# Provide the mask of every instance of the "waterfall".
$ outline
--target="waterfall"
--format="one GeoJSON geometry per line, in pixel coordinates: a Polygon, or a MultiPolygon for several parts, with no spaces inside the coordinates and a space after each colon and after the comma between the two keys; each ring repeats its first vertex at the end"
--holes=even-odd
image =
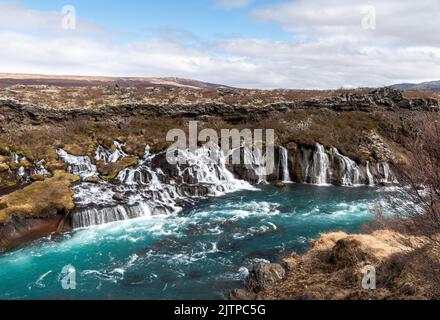
{"type": "Polygon", "coordinates": [[[51,176],[50,172],[48,171],[44,168],[45,160],[38,160],[40,161],[36,161],[34,167],[31,171],[31,175],[38,175],[47,176],[45,177],[51,176]]]}
{"type": "Polygon", "coordinates": [[[371,172],[370,163],[368,160],[366,163],[366,173],[368,181],[368,185],[371,186],[375,186],[374,178],[371,172]]]}
{"type": "Polygon", "coordinates": [[[123,158],[127,156],[127,155],[122,149],[124,145],[116,141],[114,141],[115,151],[113,152],[102,146],[98,146],[95,153],[95,160],[99,161],[103,161],[106,163],[115,163],[123,158]]]}
{"type": "Polygon", "coordinates": [[[73,215],[72,222],[73,228],[78,228],[87,227],[105,224],[113,222],[143,217],[151,216],[151,209],[147,205],[141,204],[134,206],[125,206],[119,205],[114,207],[102,208],[96,208],[84,209],[77,212],[73,215]]]}
{"type": "Polygon", "coordinates": [[[17,179],[19,179],[19,180],[23,178],[25,176],[26,172],[24,167],[22,166],[20,167],[19,168],[17,174],[17,179]]]}
{"type": "Polygon", "coordinates": [[[69,154],[65,151],[60,149],[56,152],[61,159],[68,164],[68,171],[73,174],[79,175],[83,179],[89,177],[98,175],[96,166],[92,164],[90,158],[86,156],[76,156],[69,154]]]}
{"type": "Polygon", "coordinates": [[[337,158],[341,160],[344,166],[343,165],[342,185],[345,186],[355,186],[360,185],[360,172],[359,167],[354,161],[347,157],[339,153],[339,152],[336,148],[332,148],[332,155],[337,158]]]}
{"type": "Polygon", "coordinates": [[[291,180],[288,163],[288,151],[285,147],[280,147],[279,151],[279,155],[278,174],[278,178],[280,178],[280,173],[282,173],[282,181],[285,183],[289,183],[293,182],[291,180]]]}
{"type": "Polygon", "coordinates": [[[244,163],[248,169],[254,172],[258,178],[257,184],[268,184],[267,179],[267,171],[266,158],[263,154],[262,150],[260,148],[256,148],[253,151],[252,148],[246,145],[243,147],[244,155],[244,163]]]}
{"type": "MultiPolygon", "coordinates": [[[[219,196],[227,193],[245,189],[255,190],[248,182],[236,179],[232,173],[226,168],[226,161],[227,157],[219,147],[212,148],[202,147],[196,150],[178,150],[178,157],[181,161],[174,165],[169,164],[166,158],[166,153],[151,155],[147,147],[144,159],[140,159],[138,166],[121,171],[115,179],[119,182],[114,184],[103,180],[93,183],[84,182],[74,187],[74,197],[77,207],[73,213],[73,224],[75,228],[87,227],[122,220],[159,214],[168,214],[179,211],[187,204],[194,203],[198,199],[210,196],[219,196]]],[[[69,171],[84,177],[97,174],[96,169],[88,157],[75,157],[60,149],[58,153],[61,159],[69,164],[69,171]]],[[[105,149],[98,147],[96,159],[103,161],[112,161],[105,149]]]]}
{"type": "Polygon", "coordinates": [[[18,155],[14,152],[11,152],[10,157],[10,161],[13,163],[19,163],[20,160],[18,155]]]}
{"type": "Polygon", "coordinates": [[[391,172],[390,165],[386,162],[380,162],[378,163],[377,164],[377,171],[379,179],[379,182],[382,184],[388,184],[397,183],[397,180],[393,177],[391,172]]]}
{"type": "Polygon", "coordinates": [[[330,165],[329,158],[323,146],[318,143],[314,152],[311,166],[307,167],[306,177],[310,177],[310,183],[318,185],[328,185],[328,178],[330,169],[330,165]]]}

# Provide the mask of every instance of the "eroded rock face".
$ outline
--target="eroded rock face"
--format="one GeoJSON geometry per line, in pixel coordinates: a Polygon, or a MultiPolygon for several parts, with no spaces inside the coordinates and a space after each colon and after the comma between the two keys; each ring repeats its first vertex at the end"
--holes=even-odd
{"type": "Polygon", "coordinates": [[[0,253],[19,248],[33,241],[52,233],[58,232],[62,232],[70,230],[70,225],[69,221],[66,221],[66,216],[62,214],[43,218],[27,218],[15,216],[8,223],[0,224],[0,253]]]}

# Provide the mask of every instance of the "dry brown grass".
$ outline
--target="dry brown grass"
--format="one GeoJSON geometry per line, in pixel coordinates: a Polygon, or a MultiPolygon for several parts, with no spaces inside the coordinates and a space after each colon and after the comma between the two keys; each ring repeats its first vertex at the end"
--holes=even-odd
{"type": "Polygon", "coordinates": [[[283,264],[287,272],[286,278],[270,287],[259,292],[255,295],[251,292],[247,298],[260,299],[278,299],[333,300],[347,300],[372,299],[376,300],[439,299],[440,271],[440,252],[427,238],[406,236],[387,230],[380,230],[368,235],[364,234],[349,235],[342,232],[324,234],[312,244],[312,248],[303,256],[293,255],[285,259],[283,264]],[[374,266],[376,270],[376,290],[366,290],[362,288],[363,268],[368,265],[374,266]]]}

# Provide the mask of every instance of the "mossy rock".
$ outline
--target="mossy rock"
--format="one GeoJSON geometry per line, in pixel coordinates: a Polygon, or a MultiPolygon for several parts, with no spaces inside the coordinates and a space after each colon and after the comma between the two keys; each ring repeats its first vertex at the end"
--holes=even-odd
{"type": "Polygon", "coordinates": [[[30,161],[26,159],[24,159],[20,161],[20,166],[21,166],[27,169],[31,168],[32,165],[30,161]]]}
{"type": "Polygon", "coordinates": [[[0,207],[4,207],[0,211],[0,223],[8,223],[13,215],[28,217],[36,217],[40,218],[55,215],[59,212],[65,212],[74,209],[73,193],[71,187],[72,184],[80,180],[78,176],[70,174],[64,172],[56,171],[52,177],[42,181],[35,182],[24,188],[11,193],[5,196],[0,199],[0,207]]]}
{"type": "Polygon", "coordinates": [[[45,166],[46,170],[51,171],[49,172],[60,171],[66,171],[67,169],[67,164],[64,162],[56,160],[51,160],[47,162],[46,161],[45,166]]]}
{"type": "Polygon", "coordinates": [[[0,146],[0,155],[9,157],[11,151],[10,151],[9,147],[0,146]]]}
{"type": "Polygon", "coordinates": [[[3,172],[5,172],[9,170],[10,168],[8,164],[4,163],[0,163],[0,173],[3,172]]]}
{"type": "Polygon", "coordinates": [[[5,163],[10,161],[10,156],[2,155],[0,155],[0,163],[5,163]]]}
{"type": "Polygon", "coordinates": [[[10,169],[14,171],[19,169],[20,168],[20,164],[14,162],[10,162],[9,165],[10,169]]]}
{"type": "Polygon", "coordinates": [[[284,188],[286,186],[284,182],[280,181],[277,181],[275,184],[276,187],[279,188],[284,188]]]}
{"type": "Polygon", "coordinates": [[[31,176],[31,180],[34,182],[40,181],[44,181],[45,179],[46,178],[42,175],[38,174],[35,174],[31,176]]]}
{"type": "Polygon", "coordinates": [[[107,163],[107,164],[102,161],[98,161],[97,163],[97,167],[98,171],[100,174],[102,179],[109,181],[114,180],[121,171],[127,168],[132,167],[138,165],[139,162],[137,158],[131,157],[126,157],[117,162],[113,163],[107,163]]]}
{"type": "Polygon", "coordinates": [[[77,156],[82,156],[86,154],[87,154],[88,148],[88,146],[81,145],[77,144],[66,144],[63,149],[70,154],[77,156]]]}
{"type": "Polygon", "coordinates": [[[12,152],[18,155],[19,156],[25,156],[24,153],[24,152],[20,147],[16,146],[13,146],[10,148],[11,152],[12,152]]]}

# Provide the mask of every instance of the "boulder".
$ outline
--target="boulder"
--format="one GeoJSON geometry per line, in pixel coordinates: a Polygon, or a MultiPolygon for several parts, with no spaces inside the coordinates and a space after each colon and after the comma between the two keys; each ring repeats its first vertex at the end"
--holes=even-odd
{"type": "Polygon", "coordinates": [[[46,178],[42,175],[38,174],[35,174],[31,176],[31,180],[34,182],[39,181],[44,181],[45,179],[46,178]]]}
{"type": "Polygon", "coordinates": [[[377,259],[371,254],[368,251],[362,244],[361,242],[355,239],[346,238],[338,241],[331,251],[330,258],[330,262],[341,268],[353,267],[360,263],[368,263],[376,262],[377,259]]]}
{"type": "Polygon", "coordinates": [[[275,184],[276,187],[279,188],[284,188],[285,187],[285,183],[281,181],[277,181],[275,184]]]}
{"type": "Polygon", "coordinates": [[[99,183],[99,179],[100,180],[98,176],[91,176],[86,178],[85,177],[84,182],[91,183],[99,183]]]}
{"type": "Polygon", "coordinates": [[[246,288],[250,291],[257,292],[268,288],[274,284],[280,281],[285,277],[286,273],[285,269],[279,264],[262,263],[264,264],[259,264],[253,267],[249,274],[248,278],[246,280],[246,288]]]}
{"type": "Polygon", "coordinates": [[[234,301],[239,301],[254,300],[255,298],[255,293],[251,292],[241,289],[235,289],[229,292],[228,299],[234,301]]]}
{"type": "Polygon", "coordinates": [[[8,164],[4,163],[0,163],[0,173],[3,172],[5,172],[9,170],[10,168],[8,164]]]}
{"type": "Polygon", "coordinates": [[[124,201],[124,195],[121,193],[116,193],[113,195],[113,199],[117,201],[121,201],[120,202],[124,201]]]}

